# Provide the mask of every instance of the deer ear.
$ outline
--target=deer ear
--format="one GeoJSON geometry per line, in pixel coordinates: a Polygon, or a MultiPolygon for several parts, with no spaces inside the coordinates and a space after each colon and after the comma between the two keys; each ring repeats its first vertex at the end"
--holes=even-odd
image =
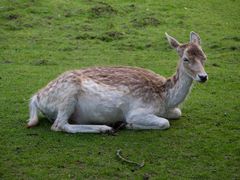
{"type": "Polygon", "coordinates": [[[166,38],[167,36],[168,41],[172,48],[176,48],[174,49],[178,48],[178,47],[180,44],[176,39],[170,36],[165,32],[166,38]]]}
{"type": "Polygon", "coordinates": [[[201,44],[201,40],[198,34],[192,31],[190,34],[190,41],[191,43],[195,43],[199,45],[201,44]]]}

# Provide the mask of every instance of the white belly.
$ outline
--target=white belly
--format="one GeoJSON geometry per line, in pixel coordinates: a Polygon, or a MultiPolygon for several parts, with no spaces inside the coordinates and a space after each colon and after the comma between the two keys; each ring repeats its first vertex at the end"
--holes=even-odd
{"type": "Polygon", "coordinates": [[[83,100],[83,98],[81,98],[73,114],[70,119],[70,122],[77,124],[112,124],[119,121],[124,121],[124,113],[121,107],[119,106],[118,108],[117,104],[114,104],[114,102],[106,101],[99,101],[90,99],[88,100],[83,100]]]}
{"type": "Polygon", "coordinates": [[[118,88],[110,88],[105,86],[101,86],[90,81],[83,83],[83,89],[84,93],[79,96],[75,111],[71,117],[70,122],[78,124],[110,124],[114,123],[118,121],[124,121],[124,115],[126,108],[127,110],[128,103],[128,99],[126,95],[129,91],[125,87],[124,90],[122,88],[116,89],[118,88]]]}

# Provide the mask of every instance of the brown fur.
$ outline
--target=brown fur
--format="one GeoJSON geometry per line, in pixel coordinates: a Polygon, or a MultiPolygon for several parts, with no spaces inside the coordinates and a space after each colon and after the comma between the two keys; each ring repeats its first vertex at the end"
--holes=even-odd
{"type": "Polygon", "coordinates": [[[194,43],[190,43],[192,44],[189,44],[187,51],[188,55],[190,59],[196,58],[201,59],[205,59],[205,56],[203,52],[200,48],[199,46],[194,43]]]}
{"type": "Polygon", "coordinates": [[[46,87],[39,91],[40,96],[49,92],[56,87],[59,83],[70,82],[81,85],[81,82],[87,79],[91,79],[97,83],[115,87],[116,88],[122,86],[128,87],[131,93],[136,96],[142,96],[144,100],[148,101],[149,100],[153,100],[153,98],[160,98],[162,93],[166,90],[166,79],[163,77],[151,71],[140,68],[134,67],[94,67],[92,68],[88,68],[79,70],[69,71],[61,75],[56,79],[50,82],[46,87]]]}
{"type": "Polygon", "coordinates": [[[162,92],[166,90],[164,85],[166,81],[167,80],[163,77],[151,71],[140,68],[132,67],[97,67],[95,68],[90,68],[77,71],[82,73],[84,77],[90,78],[98,83],[102,83],[107,85],[116,87],[123,86],[127,86],[132,94],[136,95],[137,96],[143,96],[145,100],[152,100],[153,97],[157,98],[156,96],[160,97],[162,92]]]}
{"type": "Polygon", "coordinates": [[[196,58],[201,59],[206,59],[206,58],[204,53],[198,45],[194,43],[189,43],[187,44],[181,44],[178,48],[178,52],[180,56],[181,57],[186,49],[187,49],[187,53],[190,59],[196,58]]]}

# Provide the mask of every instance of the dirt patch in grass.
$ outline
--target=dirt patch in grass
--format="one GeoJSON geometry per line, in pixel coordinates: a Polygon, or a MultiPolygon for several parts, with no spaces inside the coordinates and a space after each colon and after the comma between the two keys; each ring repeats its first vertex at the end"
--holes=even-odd
{"type": "Polygon", "coordinates": [[[5,18],[8,20],[15,20],[21,17],[20,15],[16,14],[8,14],[10,15],[6,15],[5,18]]]}
{"type": "Polygon", "coordinates": [[[224,40],[233,40],[237,42],[239,42],[240,40],[240,36],[227,36],[222,39],[224,40]]]}
{"type": "Polygon", "coordinates": [[[85,33],[80,35],[79,35],[75,37],[75,39],[80,40],[94,39],[98,38],[96,37],[98,36],[87,34],[89,33],[85,33]]]}
{"type": "Polygon", "coordinates": [[[0,63],[5,64],[12,64],[14,62],[10,60],[4,60],[0,63]]]}
{"type": "Polygon", "coordinates": [[[92,31],[93,29],[91,26],[86,24],[87,25],[82,25],[81,28],[83,31],[92,31]]]}
{"type": "Polygon", "coordinates": [[[73,51],[79,49],[77,46],[75,47],[66,47],[58,49],[60,51],[73,51]]]}
{"type": "Polygon", "coordinates": [[[31,24],[24,24],[23,26],[27,28],[33,28],[33,25],[31,24]]]}
{"type": "Polygon", "coordinates": [[[220,48],[220,45],[218,44],[213,44],[208,47],[211,49],[216,49],[220,48]]]}
{"type": "Polygon", "coordinates": [[[240,50],[240,47],[238,46],[231,46],[230,45],[229,50],[233,51],[237,51],[240,50]]]}
{"type": "Polygon", "coordinates": [[[158,42],[154,42],[148,41],[150,42],[146,42],[145,44],[133,42],[123,42],[117,46],[118,51],[119,50],[132,51],[144,50],[149,49],[158,51],[161,50],[167,51],[168,49],[169,51],[168,47],[161,46],[158,42]]]}
{"type": "Polygon", "coordinates": [[[225,46],[217,44],[213,44],[208,47],[211,49],[215,49],[224,51],[225,50],[232,51],[236,51],[240,50],[240,46],[236,45],[227,45],[225,46]]]}
{"type": "Polygon", "coordinates": [[[222,47],[221,50],[226,50],[235,51],[239,51],[240,50],[240,46],[236,46],[232,45],[233,46],[226,47],[222,47]]]}
{"type": "Polygon", "coordinates": [[[149,16],[148,17],[138,18],[132,20],[131,22],[134,27],[138,27],[153,26],[157,26],[161,23],[160,22],[157,18],[149,16]]]}
{"type": "Polygon", "coordinates": [[[34,61],[31,63],[31,64],[35,66],[39,66],[50,65],[56,65],[56,63],[54,63],[48,60],[43,59],[39,59],[34,61]]]}
{"type": "Polygon", "coordinates": [[[135,4],[130,4],[124,7],[124,11],[128,13],[135,11],[137,9],[135,4]]]}
{"type": "Polygon", "coordinates": [[[106,42],[108,42],[121,39],[124,37],[124,33],[116,31],[111,31],[107,32],[101,35],[100,36],[86,33],[76,36],[75,39],[80,40],[91,40],[96,39],[106,42]]]}
{"type": "Polygon", "coordinates": [[[109,31],[111,32],[107,32],[100,37],[99,38],[100,40],[108,42],[110,41],[122,39],[124,37],[124,33],[115,31],[109,31]]]}
{"type": "Polygon", "coordinates": [[[69,18],[69,17],[78,16],[82,14],[83,14],[84,11],[81,9],[77,9],[75,10],[65,10],[64,15],[64,17],[69,18]]]}
{"type": "Polygon", "coordinates": [[[211,65],[215,67],[220,67],[220,65],[216,63],[212,63],[211,65]]]}
{"type": "Polygon", "coordinates": [[[117,12],[117,10],[116,10],[110,5],[106,3],[100,2],[99,4],[91,8],[90,11],[91,15],[95,17],[99,17],[106,16],[115,15],[117,12]]]}

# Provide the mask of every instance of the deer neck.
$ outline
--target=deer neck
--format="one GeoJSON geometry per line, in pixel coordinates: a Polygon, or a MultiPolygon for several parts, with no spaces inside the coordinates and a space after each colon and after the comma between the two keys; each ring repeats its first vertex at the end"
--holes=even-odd
{"type": "Polygon", "coordinates": [[[183,65],[181,64],[180,64],[177,69],[177,71],[173,76],[169,78],[167,82],[169,84],[165,87],[167,87],[167,104],[168,108],[172,108],[176,107],[181,103],[182,103],[190,91],[191,87],[193,81],[192,78],[187,75],[185,71],[184,73],[183,65]]]}

